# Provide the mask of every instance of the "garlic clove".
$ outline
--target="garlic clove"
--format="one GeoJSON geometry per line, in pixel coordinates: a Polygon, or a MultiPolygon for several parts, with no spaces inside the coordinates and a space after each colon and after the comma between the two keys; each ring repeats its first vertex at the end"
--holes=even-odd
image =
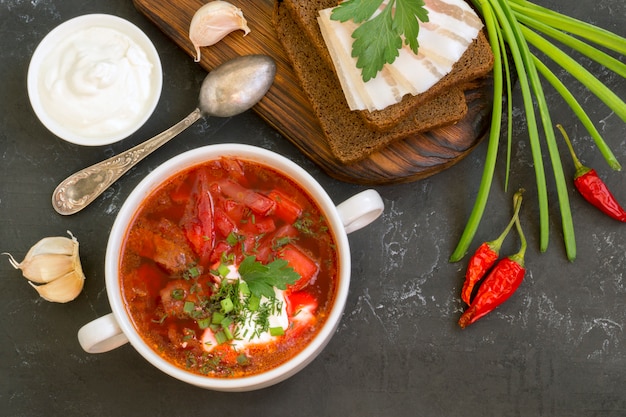
{"type": "Polygon", "coordinates": [[[79,256],[79,245],[77,239],[68,231],[71,238],[63,237],[50,237],[42,239],[30,249],[22,262],[17,262],[11,254],[3,253],[9,256],[9,261],[14,268],[20,269],[29,282],[45,300],[64,303],[75,299],[82,290],[85,278],[79,256]]]}
{"type": "Polygon", "coordinates": [[[30,284],[39,294],[44,299],[51,302],[66,303],[75,299],[79,295],[83,288],[84,284],[84,275],[81,270],[76,270],[68,273],[63,276],[43,285],[36,285],[30,282],[30,284]]]}
{"type": "Polygon", "coordinates": [[[46,283],[64,275],[76,268],[76,264],[80,262],[78,258],[78,242],[74,236],[68,231],[71,238],[63,237],[51,237],[43,238],[30,249],[22,262],[17,262],[12,255],[8,253],[3,253],[9,256],[9,261],[15,269],[20,269],[24,277],[34,282],[41,283],[46,283]]]}
{"type": "Polygon", "coordinates": [[[60,236],[56,237],[47,237],[42,239],[33,246],[26,255],[26,257],[39,255],[40,254],[53,254],[66,255],[70,256],[73,255],[78,244],[77,241],[72,234],[68,231],[72,239],[60,236]]]}
{"type": "Polygon", "coordinates": [[[236,30],[243,30],[245,37],[250,31],[241,9],[226,1],[216,0],[208,3],[199,8],[195,13],[190,24],[189,37],[195,49],[196,55],[195,62],[199,62],[201,57],[200,47],[210,46],[218,42],[230,33],[236,30]]]}
{"type": "Polygon", "coordinates": [[[74,258],[71,256],[55,254],[40,254],[36,256],[27,256],[23,262],[19,263],[8,253],[9,261],[14,268],[21,269],[23,276],[31,281],[38,283],[48,283],[74,270],[74,258]]]}

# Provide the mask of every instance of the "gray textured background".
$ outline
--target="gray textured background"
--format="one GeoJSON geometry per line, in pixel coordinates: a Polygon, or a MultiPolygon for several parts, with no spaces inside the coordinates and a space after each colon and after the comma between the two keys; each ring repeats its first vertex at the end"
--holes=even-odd
{"type": "MultiPolygon", "coordinates": [[[[0,265],[0,415],[15,416],[415,416],[626,416],[626,252],[626,226],[607,218],[588,205],[569,187],[578,243],[578,259],[571,264],[564,255],[554,186],[550,184],[551,240],[547,253],[538,252],[538,223],[532,162],[517,92],[511,190],[521,186],[528,190],[521,216],[529,242],[526,279],[515,295],[495,312],[464,331],[455,324],[463,309],[459,296],[466,260],[452,265],[448,261],[474,202],[486,149],[486,141],[460,164],[431,178],[410,184],[376,187],[386,202],[385,214],[370,227],[350,235],[354,276],[343,321],[327,349],[307,368],[286,382],[258,392],[231,394],[206,391],[176,381],[150,366],[128,345],[108,354],[92,355],[82,352],[75,335],[83,324],[110,311],[104,285],[103,262],[107,236],[115,216],[130,191],[149,171],[176,154],[210,143],[237,141],[265,147],[290,157],[314,174],[337,203],[365,187],[333,180],[252,112],[229,119],[209,119],[198,123],[126,175],[85,211],[70,217],[59,216],[51,209],[50,196],[57,183],[70,173],[127,148],[177,122],[194,108],[203,71],[133,7],[129,0],[0,0],[0,252],[10,252],[20,259],[38,239],[71,231],[79,238],[87,285],[78,299],[66,305],[44,303],[3,257],[0,265]],[[31,53],[48,31],[73,16],[95,12],[119,15],[143,28],[161,53],[165,87],[156,113],[140,131],[116,145],[91,148],[76,147],[53,136],[35,119],[26,94],[26,74],[31,53]]],[[[594,166],[614,190],[616,197],[626,204],[626,174],[610,172],[583,129],[557,94],[547,90],[554,121],[566,125],[584,163],[594,166]]],[[[626,2],[620,0],[542,1],[542,3],[626,36],[626,2]]],[[[626,128],[623,122],[570,78],[562,77],[580,99],[621,162],[626,166],[626,128]]],[[[487,213],[473,244],[496,237],[510,216],[510,194],[503,192],[503,166],[499,165],[487,213]]],[[[626,97],[626,81],[583,60],[581,61],[622,97],[626,97]]],[[[569,175],[573,167],[562,145],[563,164],[569,175]]],[[[503,252],[516,252],[516,239],[508,239],[503,252]]]]}

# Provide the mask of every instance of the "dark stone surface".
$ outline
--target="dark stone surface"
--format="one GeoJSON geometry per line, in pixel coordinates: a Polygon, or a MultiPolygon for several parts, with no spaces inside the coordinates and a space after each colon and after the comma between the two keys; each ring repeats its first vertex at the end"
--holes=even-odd
{"type": "MultiPolygon", "coordinates": [[[[43,302],[3,257],[0,267],[0,414],[10,416],[317,416],[626,416],[626,227],[591,208],[569,187],[578,245],[578,259],[572,263],[565,258],[555,188],[550,178],[550,246],[544,254],[538,251],[538,219],[533,166],[517,89],[510,189],[527,188],[522,217],[529,243],[526,278],[516,294],[495,312],[463,331],[455,324],[464,308],[459,297],[466,262],[447,262],[472,207],[481,176],[487,142],[456,166],[431,178],[410,184],[376,187],[386,202],[385,214],[372,226],[350,235],[353,263],[352,286],[343,321],[327,349],[308,368],[279,385],[260,391],[237,394],[211,392],[186,385],[167,376],[148,364],[128,345],[106,354],[90,355],[81,350],[75,334],[82,325],[110,311],[104,285],[104,255],[108,232],[121,205],[134,186],[149,172],[171,156],[206,144],[234,141],[258,145],[288,156],[314,174],[338,203],[365,187],[334,181],[252,112],[228,119],[209,119],[198,123],[127,174],[90,207],[75,216],[61,217],[50,205],[51,192],[68,174],[127,148],[177,122],[194,108],[203,71],[126,1],[52,1],[0,0],[0,77],[2,88],[0,111],[0,252],[10,252],[20,259],[37,240],[71,230],[80,240],[82,260],[87,279],[84,291],[74,302],[63,305],[43,302]],[[146,31],[162,56],[165,82],[157,112],[140,131],[116,145],[89,148],[72,145],[53,136],[35,118],[26,93],[26,75],[31,53],[48,31],[73,16],[97,12],[116,14],[133,22],[146,31]]],[[[553,120],[567,127],[585,164],[594,166],[626,205],[625,174],[610,171],[581,125],[556,93],[547,88],[553,120]]],[[[625,36],[626,3],[622,0],[546,1],[542,3],[625,36]]],[[[626,165],[626,127],[620,119],[570,77],[561,76],[586,109],[621,162],[626,165]]],[[[503,191],[504,165],[499,164],[486,213],[472,247],[497,236],[510,217],[510,192],[503,191]]],[[[625,80],[583,58],[579,60],[620,96],[626,97],[625,80]]],[[[573,168],[564,146],[559,145],[568,178],[573,168]]],[[[505,242],[504,253],[517,251],[515,234],[505,242]]]]}

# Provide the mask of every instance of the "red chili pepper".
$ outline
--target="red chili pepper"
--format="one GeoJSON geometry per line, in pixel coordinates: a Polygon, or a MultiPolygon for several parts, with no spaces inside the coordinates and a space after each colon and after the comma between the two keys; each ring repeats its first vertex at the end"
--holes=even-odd
{"type": "Polygon", "coordinates": [[[470,308],[465,311],[458,322],[461,328],[465,328],[490,312],[510,297],[520,285],[525,274],[525,269],[518,259],[514,255],[500,260],[496,266],[485,279],[479,288],[478,292],[470,308]]]}
{"type": "Polygon", "coordinates": [[[470,306],[462,315],[458,323],[462,329],[471,324],[492,311],[510,297],[517,289],[523,280],[525,274],[524,257],[527,245],[526,240],[519,224],[518,217],[515,222],[518,231],[520,235],[521,245],[519,252],[513,255],[500,260],[484,280],[480,286],[475,297],[470,306]]]}
{"type": "Polygon", "coordinates": [[[584,166],[577,157],[567,134],[561,125],[557,123],[557,126],[563,135],[572,156],[576,170],[574,178],[574,184],[581,195],[590,203],[609,216],[619,221],[626,222],[626,211],[624,210],[594,169],[584,166]]]}
{"type": "Polygon", "coordinates": [[[496,262],[499,256],[499,251],[500,247],[495,247],[499,243],[497,239],[495,241],[485,242],[480,245],[468,262],[464,284],[461,293],[461,297],[464,302],[469,305],[472,293],[475,285],[487,272],[496,262]]]}
{"type": "Polygon", "coordinates": [[[523,190],[519,190],[514,197],[514,203],[515,209],[514,214],[509,223],[500,236],[496,239],[492,241],[482,243],[477,249],[468,262],[464,284],[461,293],[461,297],[464,302],[469,305],[474,287],[485,275],[497,261],[502,244],[518,216],[521,205],[523,190]]]}
{"type": "Polygon", "coordinates": [[[594,169],[590,169],[585,173],[576,175],[574,182],[577,189],[586,200],[606,214],[613,218],[622,222],[626,222],[626,211],[621,207],[606,185],[598,176],[594,169]]]}

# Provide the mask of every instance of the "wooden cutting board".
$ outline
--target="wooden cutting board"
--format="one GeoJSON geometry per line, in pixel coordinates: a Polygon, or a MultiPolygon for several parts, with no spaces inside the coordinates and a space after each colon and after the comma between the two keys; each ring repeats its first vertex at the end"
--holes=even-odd
{"type": "MultiPolygon", "coordinates": [[[[438,129],[397,142],[359,162],[347,165],[337,160],[332,153],[307,98],[302,90],[272,26],[274,0],[230,1],[242,9],[251,31],[246,37],[242,31],[233,32],[217,44],[202,50],[201,66],[208,71],[222,63],[237,56],[251,54],[266,54],[276,59],[277,71],[275,82],[267,94],[253,109],[257,113],[332,177],[343,181],[367,185],[407,182],[424,178],[450,167],[466,156],[486,135],[491,120],[492,90],[491,79],[477,81],[465,92],[469,110],[464,119],[454,125],[438,129]]],[[[194,14],[207,1],[197,0],[134,0],[134,6],[191,56],[195,55],[192,45],[188,38],[189,25],[194,14]]]]}

